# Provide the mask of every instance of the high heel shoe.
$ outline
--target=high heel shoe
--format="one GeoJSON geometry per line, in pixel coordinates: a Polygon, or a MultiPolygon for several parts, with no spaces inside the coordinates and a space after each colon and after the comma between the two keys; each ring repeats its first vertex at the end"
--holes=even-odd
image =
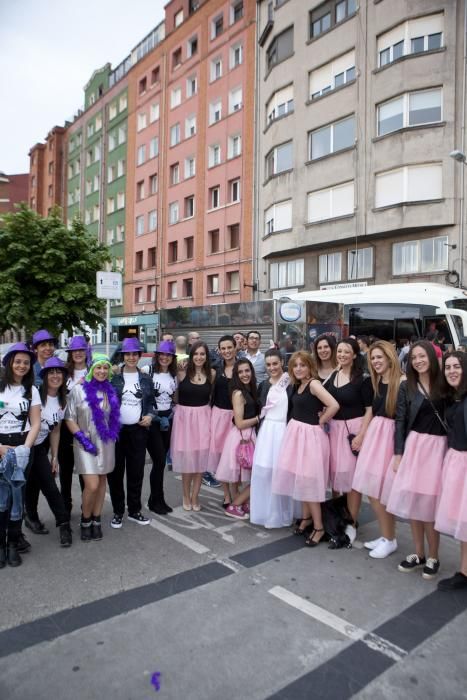
{"type": "Polygon", "coordinates": [[[303,523],[308,523],[312,524],[312,517],[307,517],[309,518],[302,518],[299,523],[295,528],[293,531],[293,534],[298,536],[306,534],[307,530],[310,526],[311,525],[308,525],[303,528],[299,526],[303,523]]]}
{"type": "Polygon", "coordinates": [[[191,503],[187,504],[186,505],[184,501],[183,503],[183,510],[187,511],[191,511],[192,509],[192,507],[191,503]]]}
{"type": "Polygon", "coordinates": [[[314,535],[321,532],[324,533],[324,528],[316,529],[315,527],[311,533],[305,540],[305,545],[309,547],[314,547],[318,546],[321,541],[323,536],[317,541],[313,539],[314,535]]]}

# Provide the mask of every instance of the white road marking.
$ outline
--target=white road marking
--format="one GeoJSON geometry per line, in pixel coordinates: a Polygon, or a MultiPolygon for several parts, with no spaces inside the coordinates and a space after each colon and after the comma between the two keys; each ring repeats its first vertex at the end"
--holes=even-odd
{"type": "Polygon", "coordinates": [[[379,652],[397,662],[406,656],[407,652],[401,648],[387,640],[373,633],[364,630],[354,625],[326,610],[310,602],[280,586],[276,586],[267,591],[272,595],[282,601],[347,637],[355,641],[361,641],[370,648],[379,652]]]}
{"type": "Polygon", "coordinates": [[[195,552],[199,554],[205,554],[211,551],[209,548],[179,532],[154,519],[151,519],[149,525],[155,529],[183,545],[195,552]]]}

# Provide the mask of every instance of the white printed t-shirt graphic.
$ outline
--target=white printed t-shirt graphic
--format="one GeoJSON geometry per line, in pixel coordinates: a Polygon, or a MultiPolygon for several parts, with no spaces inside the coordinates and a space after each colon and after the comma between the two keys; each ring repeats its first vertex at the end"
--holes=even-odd
{"type": "Polygon", "coordinates": [[[61,409],[58,397],[47,396],[46,405],[41,407],[41,423],[38,436],[34,444],[38,445],[44,442],[48,435],[63,418],[64,414],[64,409],[61,409]]]}
{"type": "Polygon", "coordinates": [[[142,394],[139,381],[139,376],[137,372],[129,373],[124,373],[124,386],[122,394],[122,398],[120,412],[120,416],[122,425],[133,425],[140,422],[142,415],[142,394]]]}
{"type": "MultiPolygon", "coordinates": [[[[7,385],[6,389],[0,393],[0,434],[27,432],[31,429],[29,419],[24,415],[28,410],[28,401],[24,398],[25,389],[23,385],[7,385]]],[[[32,386],[32,395],[31,406],[42,405],[37,387],[32,386]]]]}

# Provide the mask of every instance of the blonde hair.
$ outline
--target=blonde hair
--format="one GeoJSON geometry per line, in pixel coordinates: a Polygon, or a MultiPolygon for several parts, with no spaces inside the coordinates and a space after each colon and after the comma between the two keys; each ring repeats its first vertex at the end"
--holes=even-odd
{"type": "Polygon", "coordinates": [[[396,351],[393,345],[387,341],[382,340],[378,340],[372,343],[368,351],[368,359],[369,357],[368,368],[372,383],[375,396],[379,396],[379,385],[381,381],[381,375],[378,375],[371,364],[371,355],[374,350],[380,350],[385,356],[389,364],[389,375],[388,388],[385,405],[386,416],[392,419],[395,415],[397,399],[402,373],[396,351]]]}
{"type": "Polygon", "coordinates": [[[300,360],[307,366],[310,371],[311,379],[318,379],[319,377],[317,368],[315,360],[309,352],[301,350],[292,354],[288,364],[288,372],[292,383],[296,385],[300,385],[300,381],[296,379],[293,370],[297,361],[300,360]]]}

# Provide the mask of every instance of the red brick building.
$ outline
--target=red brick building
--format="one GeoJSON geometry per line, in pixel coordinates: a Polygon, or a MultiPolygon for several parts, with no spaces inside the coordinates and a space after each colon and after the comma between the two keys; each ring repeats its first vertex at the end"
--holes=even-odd
{"type": "Polygon", "coordinates": [[[7,175],[0,171],[0,214],[15,211],[15,204],[28,201],[28,187],[29,173],[21,174],[7,175]]]}

